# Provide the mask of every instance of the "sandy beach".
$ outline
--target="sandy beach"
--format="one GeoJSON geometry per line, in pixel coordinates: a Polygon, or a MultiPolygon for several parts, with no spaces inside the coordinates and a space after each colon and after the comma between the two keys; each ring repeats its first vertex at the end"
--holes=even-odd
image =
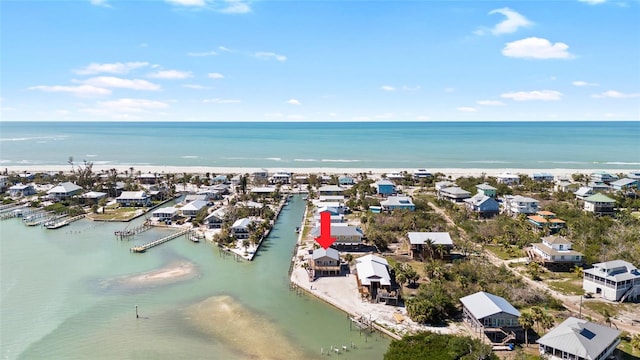
{"type": "Polygon", "coordinates": [[[172,263],[162,268],[142,273],[134,274],[106,280],[101,283],[103,288],[119,289],[128,288],[136,288],[170,284],[192,278],[197,275],[197,270],[195,264],[188,262],[181,262],[179,263],[172,263]]]}
{"type": "MultiPolygon", "coordinates": [[[[535,173],[549,173],[555,176],[565,176],[569,177],[573,174],[589,174],[596,171],[605,171],[616,174],[621,173],[627,174],[630,170],[613,168],[601,169],[582,169],[562,168],[540,169],[525,169],[504,167],[506,168],[431,168],[425,169],[433,174],[441,172],[452,179],[470,176],[479,177],[483,175],[490,176],[496,176],[505,172],[528,175],[535,173]]],[[[265,168],[246,167],[216,167],[194,166],[133,165],[134,172],[157,174],[180,174],[184,173],[195,174],[249,174],[265,168]]],[[[362,173],[366,173],[372,176],[406,171],[410,174],[418,169],[412,168],[338,168],[326,167],[304,168],[292,168],[284,166],[266,168],[270,172],[287,171],[296,174],[330,174],[342,175],[347,174],[356,175],[362,173]]],[[[71,172],[71,165],[13,165],[3,167],[9,172],[21,173],[54,172],[71,172]]],[[[94,173],[115,169],[120,173],[131,171],[131,165],[94,165],[92,168],[94,173]]]]}

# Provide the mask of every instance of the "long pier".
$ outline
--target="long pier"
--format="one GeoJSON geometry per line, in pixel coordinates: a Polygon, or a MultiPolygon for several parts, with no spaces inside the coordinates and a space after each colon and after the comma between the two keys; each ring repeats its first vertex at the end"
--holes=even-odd
{"type": "Polygon", "coordinates": [[[144,252],[149,249],[176,238],[189,233],[192,229],[185,229],[151,242],[146,244],[130,248],[131,252],[139,253],[144,252]]]}

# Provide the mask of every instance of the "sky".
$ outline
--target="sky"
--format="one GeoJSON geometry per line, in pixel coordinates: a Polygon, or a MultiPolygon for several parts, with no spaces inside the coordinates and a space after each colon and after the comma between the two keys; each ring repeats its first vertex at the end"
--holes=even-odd
{"type": "Polygon", "coordinates": [[[455,121],[539,121],[640,120],[640,0],[479,1],[377,0],[278,0],[256,1],[234,0],[176,0],[156,1],[76,0],[56,1],[0,0],[0,121],[455,121]]]}

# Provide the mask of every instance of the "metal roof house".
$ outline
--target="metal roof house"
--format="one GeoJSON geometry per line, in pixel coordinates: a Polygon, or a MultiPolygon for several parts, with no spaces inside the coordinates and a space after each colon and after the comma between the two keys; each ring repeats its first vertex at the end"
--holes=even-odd
{"type": "Polygon", "coordinates": [[[390,196],[386,199],[379,202],[381,206],[383,211],[404,210],[415,211],[415,206],[410,197],[406,196],[390,196]]]}
{"type": "MultiPolygon", "coordinates": [[[[360,246],[362,243],[362,239],[363,235],[362,230],[355,226],[344,225],[332,223],[330,228],[331,236],[335,238],[336,240],[334,244],[338,248],[347,246],[356,247],[360,246]]],[[[310,232],[310,236],[316,237],[320,236],[320,227],[314,227],[310,232]]]]}
{"type": "Polygon", "coordinates": [[[480,192],[470,198],[464,199],[465,205],[468,210],[477,214],[482,217],[490,217],[495,215],[499,213],[500,207],[499,203],[492,197],[480,192]]]}
{"type": "Polygon", "coordinates": [[[408,232],[407,235],[410,245],[410,255],[415,259],[425,259],[425,253],[428,252],[435,253],[437,247],[442,247],[446,253],[441,254],[443,257],[449,254],[450,251],[453,247],[453,242],[448,232],[408,232]]]}
{"type": "Polygon", "coordinates": [[[82,191],[82,187],[79,186],[70,182],[61,183],[47,191],[47,194],[51,197],[55,199],[60,200],[66,199],[78,194],[82,191]]]}
{"type": "Polygon", "coordinates": [[[597,215],[615,215],[615,208],[616,200],[613,199],[603,194],[598,193],[588,197],[584,199],[584,210],[588,212],[592,212],[597,215]]]}
{"type": "Polygon", "coordinates": [[[499,340],[504,343],[515,338],[515,333],[512,331],[521,329],[518,319],[521,313],[511,305],[508,301],[501,297],[485,292],[478,292],[471,295],[466,296],[460,299],[463,306],[463,313],[464,319],[471,327],[475,331],[479,333],[483,332],[488,335],[493,334],[496,341],[499,334],[508,336],[499,340]],[[511,333],[506,333],[503,329],[511,330],[511,333]]]}
{"type": "Polygon", "coordinates": [[[147,193],[143,191],[123,191],[120,196],[117,197],[116,200],[117,203],[123,206],[150,206],[152,202],[151,201],[151,197],[147,195],[147,193]]]}
{"type": "Polygon", "coordinates": [[[395,194],[396,192],[395,184],[392,181],[384,179],[381,179],[373,184],[374,187],[376,187],[377,192],[379,195],[386,196],[395,194]]]}
{"type": "Polygon", "coordinates": [[[330,276],[335,275],[339,275],[341,270],[340,261],[340,257],[339,252],[335,249],[329,247],[328,249],[320,248],[314,250],[312,256],[310,263],[310,267],[313,271],[314,278],[327,275],[330,276]]]}
{"type": "Polygon", "coordinates": [[[529,255],[533,260],[542,262],[544,266],[551,270],[562,270],[566,271],[570,270],[576,265],[582,264],[583,254],[572,249],[572,243],[564,237],[558,236],[541,237],[542,243],[532,243],[532,251],[529,252],[529,255]]]}
{"type": "Polygon", "coordinates": [[[575,360],[601,360],[606,359],[614,352],[616,347],[620,342],[620,331],[616,329],[611,328],[573,317],[570,317],[535,342],[539,343],[539,349],[540,355],[550,360],[570,359],[575,360]]]}
{"type": "Polygon", "coordinates": [[[359,287],[364,296],[370,297],[372,299],[376,299],[377,293],[379,289],[390,290],[391,284],[391,278],[388,270],[389,264],[385,259],[375,255],[370,254],[356,259],[356,265],[357,279],[359,287]]]}
{"type": "Polygon", "coordinates": [[[607,300],[624,302],[627,299],[637,299],[640,295],[640,270],[630,263],[622,260],[615,260],[606,262],[593,264],[593,268],[584,270],[583,285],[583,289],[587,292],[599,295],[607,300]]]}

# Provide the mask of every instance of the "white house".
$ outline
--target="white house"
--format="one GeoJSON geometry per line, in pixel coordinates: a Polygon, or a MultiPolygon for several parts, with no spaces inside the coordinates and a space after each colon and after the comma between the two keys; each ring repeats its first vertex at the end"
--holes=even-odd
{"type": "Polygon", "coordinates": [[[615,214],[615,207],[616,201],[603,194],[598,193],[587,197],[584,200],[584,210],[588,212],[592,212],[597,215],[611,215],[615,214]]]}
{"type": "Polygon", "coordinates": [[[572,243],[564,237],[558,236],[541,237],[542,243],[533,243],[532,248],[534,259],[538,258],[543,262],[545,266],[554,269],[563,269],[567,270],[574,266],[582,263],[583,258],[583,254],[572,249],[572,243]]]}
{"type": "Polygon", "coordinates": [[[583,284],[583,288],[586,292],[596,294],[607,300],[623,302],[628,299],[637,299],[640,295],[640,272],[635,266],[628,262],[621,260],[614,260],[606,262],[593,264],[593,268],[584,270],[583,284]]]}
{"type": "Polygon", "coordinates": [[[512,185],[519,184],[520,180],[520,179],[519,175],[510,173],[511,172],[506,172],[499,174],[496,178],[497,182],[501,184],[512,185]]]}
{"type": "Polygon", "coordinates": [[[147,195],[147,193],[143,191],[123,191],[116,199],[117,203],[123,206],[151,206],[151,197],[147,195]]]}
{"type": "Polygon", "coordinates": [[[471,197],[471,193],[457,186],[442,188],[438,191],[438,197],[442,199],[446,199],[453,202],[461,202],[471,197]]]}
{"type": "Polygon", "coordinates": [[[9,195],[12,197],[22,197],[26,196],[33,195],[36,193],[34,186],[31,184],[23,184],[19,183],[21,184],[16,184],[10,187],[9,190],[9,195]]]}
{"type": "Polygon", "coordinates": [[[574,192],[574,195],[579,199],[584,200],[585,198],[595,194],[594,190],[591,187],[583,186],[574,192]]]}
{"type": "Polygon", "coordinates": [[[200,210],[207,207],[208,203],[207,201],[203,200],[195,200],[190,202],[186,205],[181,208],[182,215],[186,217],[189,217],[194,218],[200,210]]]}
{"type": "Polygon", "coordinates": [[[390,196],[384,200],[380,201],[381,206],[383,211],[403,210],[414,211],[415,209],[415,205],[410,197],[406,196],[390,196]]]}
{"type": "Polygon", "coordinates": [[[179,212],[179,209],[175,207],[164,207],[153,211],[152,216],[160,221],[174,220],[178,216],[179,212]]]}
{"type": "Polygon", "coordinates": [[[290,172],[280,171],[278,171],[271,176],[270,181],[271,183],[276,184],[287,184],[291,183],[291,179],[292,175],[290,172]]]}
{"type": "Polygon", "coordinates": [[[535,214],[539,209],[539,201],[530,197],[526,197],[519,195],[511,196],[513,195],[505,195],[503,204],[505,212],[511,215],[526,214],[535,214]]]}
{"type": "Polygon", "coordinates": [[[249,238],[250,233],[249,229],[249,225],[254,221],[248,218],[243,218],[235,221],[230,229],[231,235],[237,239],[245,239],[249,238]]]}
{"type": "Polygon", "coordinates": [[[573,317],[569,317],[559,325],[537,340],[536,341],[539,345],[539,349],[540,355],[549,360],[561,360],[565,359],[582,360],[601,360],[608,359],[620,342],[620,335],[621,331],[616,329],[573,317]]]}
{"type": "Polygon", "coordinates": [[[590,178],[592,182],[603,183],[601,182],[607,183],[618,180],[619,179],[617,175],[614,175],[609,173],[605,171],[597,171],[590,174],[590,178]]]}
{"type": "Polygon", "coordinates": [[[215,210],[204,219],[204,224],[210,229],[220,229],[226,219],[227,214],[228,210],[226,207],[223,207],[215,210]]]}
{"type": "Polygon", "coordinates": [[[375,299],[377,295],[377,291],[380,289],[384,289],[389,290],[391,286],[391,278],[389,272],[389,264],[384,258],[370,254],[356,259],[356,270],[359,284],[366,288],[369,296],[373,299],[375,299]]]}

